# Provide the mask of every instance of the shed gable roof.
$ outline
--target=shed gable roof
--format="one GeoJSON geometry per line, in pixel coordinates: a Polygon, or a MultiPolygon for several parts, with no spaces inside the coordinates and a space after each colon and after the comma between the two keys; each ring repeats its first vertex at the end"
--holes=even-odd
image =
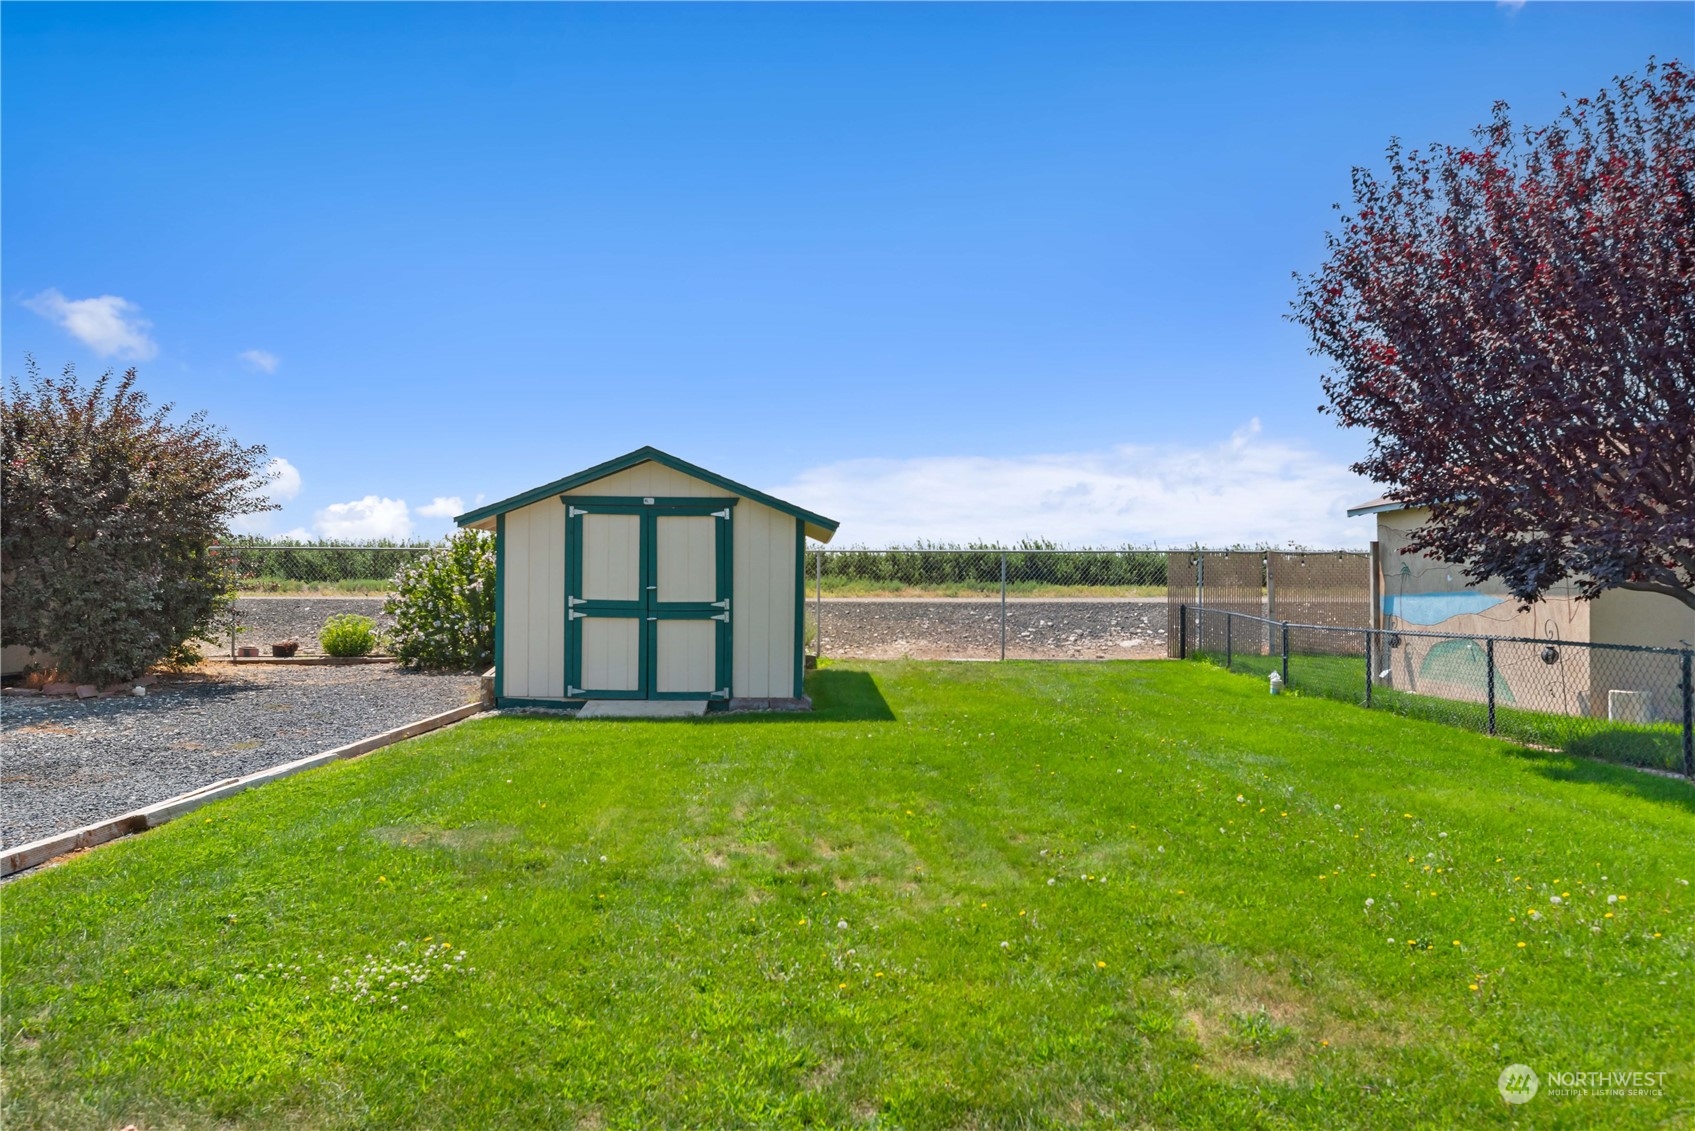
{"type": "Polygon", "coordinates": [[[514,510],[593,482],[646,462],[653,462],[800,519],[805,523],[807,535],[821,542],[828,542],[839,526],[839,522],[729,479],[650,446],[645,446],[627,454],[522,493],[469,511],[456,517],[455,522],[460,527],[476,525],[499,514],[514,510]]]}

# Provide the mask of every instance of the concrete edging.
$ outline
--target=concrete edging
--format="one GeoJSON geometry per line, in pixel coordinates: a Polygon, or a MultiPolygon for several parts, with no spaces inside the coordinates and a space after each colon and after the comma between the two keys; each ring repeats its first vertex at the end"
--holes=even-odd
{"type": "Polygon", "coordinates": [[[447,726],[482,712],[485,708],[479,703],[472,703],[332,749],[237,778],[220,780],[200,788],[109,819],[12,848],[0,849],[0,878],[35,867],[64,854],[96,846],[167,823],[214,800],[230,796],[256,786],[336,761],[355,758],[386,746],[447,726]]]}

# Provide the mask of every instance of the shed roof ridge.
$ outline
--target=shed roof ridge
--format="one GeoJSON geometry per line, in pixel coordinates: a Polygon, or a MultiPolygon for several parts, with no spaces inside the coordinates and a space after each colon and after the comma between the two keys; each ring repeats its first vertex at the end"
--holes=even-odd
{"type": "Polygon", "coordinates": [[[799,518],[831,535],[839,526],[839,522],[708,470],[650,445],[645,445],[630,452],[524,492],[474,509],[455,517],[456,526],[465,526],[542,500],[548,497],[603,478],[646,462],[654,462],[678,472],[707,482],[799,518]]]}

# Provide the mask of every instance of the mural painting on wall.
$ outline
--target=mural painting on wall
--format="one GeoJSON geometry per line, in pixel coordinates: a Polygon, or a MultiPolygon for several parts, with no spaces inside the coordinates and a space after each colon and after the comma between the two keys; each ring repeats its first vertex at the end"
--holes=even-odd
{"type": "Polygon", "coordinates": [[[1459,566],[1400,551],[1411,541],[1411,531],[1380,529],[1382,626],[1391,633],[1379,682],[1405,691],[1482,702],[1488,695],[1487,647],[1479,641],[1400,634],[1396,632],[1518,638],[1539,643],[1497,646],[1495,694],[1497,706],[1580,715],[1594,714],[1596,706],[1587,648],[1560,647],[1563,641],[1588,641],[1591,604],[1577,599],[1575,585],[1560,585],[1527,610],[1495,579],[1471,585],[1459,566]]]}

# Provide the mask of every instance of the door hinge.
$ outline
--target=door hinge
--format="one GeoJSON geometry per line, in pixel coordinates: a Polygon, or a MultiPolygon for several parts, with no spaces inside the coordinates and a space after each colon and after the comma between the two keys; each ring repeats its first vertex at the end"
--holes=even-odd
{"type": "Polygon", "coordinates": [[[721,698],[728,699],[730,696],[730,688],[723,688],[716,691],[714,695],[721,698]]]}
{"type": "Polygon", "coordinates": [[[589,512],[585,510],[568,504],[568,518],[572,518],[585,515],[589,512]]]}
{"type": "Polygon", "coordinates": [[[568,608],[572,608],[581,603],[586,603],[586,599],[568,595],[567,599],[568,603],[568,608]]]}
{"type": "Polygon", "coordinates": [[[726,598],[711,603],[713,607],[722,608],[728,611],[730,607],[730,598],[726,598]]]}
{"type": "Polygon", "coordinates": [[[584,693],[584,689],[567,685],[566,693],[568,698],[578,697],[584,693]]]}
{"type": "Polygon", "coordinates": [[[730,620],[730,615],[728,611],[723,613],[713,615],[710,619],[717,621],[721,621],[728,624],[730,620]]]}
{"type": "Polygon", "coordinates": [[[584,618],[586,614],[571,608],[568,612],[568,620],[580,619],[584,618]]]}
{"type": "Polygon", "coordinates": [[[730,508],[722,509],[724,510],[712,512],[713,517],[719,518],[727,520],[731,518],[732,512],[730,508]]]}
{"type": "Polygon", "coordinates": [[[656,616],[651,616],[646,619],[651,622],[657,621],[661,619],[656,616]]]}

